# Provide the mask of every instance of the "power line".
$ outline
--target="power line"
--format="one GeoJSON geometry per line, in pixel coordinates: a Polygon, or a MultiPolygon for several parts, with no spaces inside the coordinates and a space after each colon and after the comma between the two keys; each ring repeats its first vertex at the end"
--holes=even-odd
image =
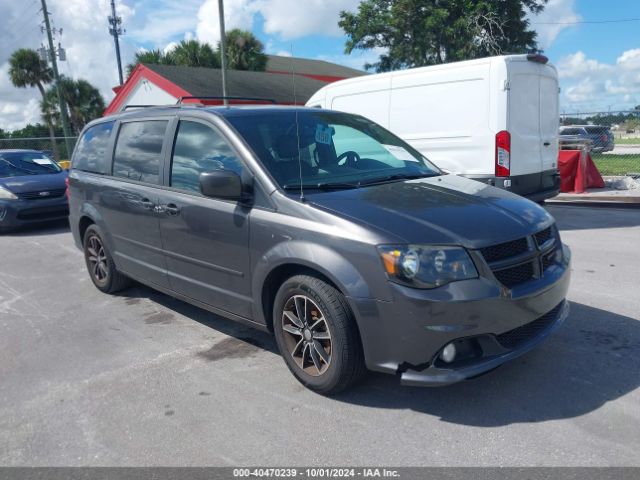
{"type": "Polygon", "coordinates": [[[618,23],[633,22],[640,21],[640,18],[631,18],[627,19],[604,20],[598,21],[584,21],[562,22],[532,22],[533,25],[567,25],[590,24],[599,24],[618,23]]]}

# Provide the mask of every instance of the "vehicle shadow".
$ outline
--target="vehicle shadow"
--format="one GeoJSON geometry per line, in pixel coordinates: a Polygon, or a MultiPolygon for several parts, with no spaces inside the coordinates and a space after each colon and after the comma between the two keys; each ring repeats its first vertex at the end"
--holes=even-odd
{"type": "Polygon", "coordinates": [[[545,208],[556,220],[558,226],[561,231],[574,230],[600,229],[633,227],[640,225],[640,211],[635,208],[627,208],[623,209],[607,207],[603,207],[595,208],[580,206],[553,205],[547,204],[545,208]]]}
{"type": "Polygon", "coordinates": [[[271,334],[223,317],[164,294],[139,283],[135,283],[132,287],[116,294],[124,299],[138,299],[143,298],[148,299],[170,310],[226,335],[233,337],[237,340],[236,346],[242,348],[242,342],[278,355],[279,353],[275,340],[271,334]]]}
{"type": "Polygon", "coordinates": [[[65,219],[62,220],[50,221],[22,227],[10,230],[4,232],[0,232],[0,235],[14,237],[28,237],[49,235],[66,233],[70,232],[69,222],[65,219]]]}
{"type": "MultiPolygon", "coordinates": [[[[360,383],[349,390],[333,397],[332,400],[368,407],[391,409],[408,409],[439,417],[442,421],[464,425],[485,427],[577,417],[598,409],[608,402],[634,391],[640,384],[640,320],[577,303],[571,303],[571,311],[568,319],[537,349],[483,376],[447,387],[425,388],[402,387],[397,377],[372,372],[360,383]]],[[[119,294],[126,298],[147,298],[169,309],[237,340],[236,348],[258,347],[275,354],[279,354],[274,338],[269,334],[221,317],[141,285],[137,285],[119,294]]]]}
{"type": "Polygon", "coordinates": [[[582,304],[572,303],[570,317],[548,340],[536,350],[486,375],[451,386],[438,388],[412,388],[399,386],[397,378],[381,374],[370,374],[364,383],[334,398],[339,401],[376,408],[409,409],[440,417],[442,421],[465,425],[485,427],[577,417],[598,409],[606,403],[635,390],[640,384],[640,320],[619,315],[582,304]]]}

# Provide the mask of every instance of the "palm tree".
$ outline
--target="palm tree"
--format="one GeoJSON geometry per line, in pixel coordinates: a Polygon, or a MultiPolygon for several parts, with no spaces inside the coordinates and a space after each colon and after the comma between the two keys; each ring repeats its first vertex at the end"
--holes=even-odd
{"type": "MultiPolygon", "coordinates": [[[[44,103],[46,95],[44,85],[49,84],[53,81],[53,72],[46,62],[42,60],[36,51],[31,49],[17,49],[11,56],[9,60],[9,76],[13,85],[18,88],[37,87],[41,95],[44,103]]],[[[48,126],[52,150],[55,158],[59,160],[52,117],[44,113],[44,119],[48,126]]]]}
{"type": "Polygon", "coordinates": [[[227,32],[225,36],[226,42],[226,49],[228,66],[230,69],[241,70],[264,71],[266,68],[268,58],[263,52],[264,46],[251,32],[238,29],[234,29],[227,32]]]}
{"type": "Polygon", "coordinates": [[[141,63],[155,64],[176,65],[171,54],[167,55],[161,49],[155,49],[153,50],[141,50],[135,53],[133,62],[127,65],[127,76],[130,76],[136,66],[141,63]]]}
{"type": "MultiPolygon", "coordinates": [[[[85,80],[75,80],[65,77],[61,77],[59,85],[61,90],[61,94],[66,107],[68,109],[71,126],[75,133],[79,134],[83,127],[90,121],[101,116],[105,108],[105,103],[103,98],[98,89],[85,80]]],[[[41,103],[41,111],[58,121],[60,117],[55,90],[50,89],[41,103]]]]}
{"type": "Polygon", "coordinates": [[[168,54],[176,65],[190,66],[195,67],[220,68],[220,63],[218,56],[211,46],[207,43],[201,43],[196,40],[183,40],[174,48],[168,54]]]}

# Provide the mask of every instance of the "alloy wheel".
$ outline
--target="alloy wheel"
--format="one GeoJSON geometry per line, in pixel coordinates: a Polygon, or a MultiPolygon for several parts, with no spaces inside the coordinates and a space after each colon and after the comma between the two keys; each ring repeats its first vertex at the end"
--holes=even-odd
{"type": "Polygon", "coordinates": [[[316,303],[305,295],[293,295],[285,303],[282,315],[282,321],[283,337],[289,353],[299,368],[311,376],[319,376],[326,372],[331,362],[332,350],[331,336],[327,322],[323,313],[316,303]]]}
{"type": "Polygon", "coordinates": [[[87,246],[87,259],[89,264],[90,272],[97,281],[104,284],[108,279],[108,269],[107,258],[105,250],[101,240],[98,236],[93,235],[88,239],[87,246]]]}

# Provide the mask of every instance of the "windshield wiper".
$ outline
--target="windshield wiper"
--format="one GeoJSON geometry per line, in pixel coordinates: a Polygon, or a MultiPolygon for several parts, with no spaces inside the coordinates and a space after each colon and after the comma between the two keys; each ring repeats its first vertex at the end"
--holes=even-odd
{"type": "Polygon", "coordinates": [[[38,175],[38,172],[33,171],[16,165],[4,158],[0,157],[0,161],[1,160],[15,169],[18,170],[34,175],[38,175]]]}
{"type": "Polygon", "coordinates": [[[422,178],[426,178],[440,175],[437,173],[433,172],[431,173],[407,174],[393,174],[382,177],[378,177],[371,179],[364,180],[359,182],[359,185],[372,185],[377,184],[384,183],[397,180],[408,180],[422,178]]]}
{"type": "Polygon", "coordinates": [[[286,184],[281,187],[285,190],[313,189],[321,190],[342,189],[358,188],[360,185],[360,183],[323,182],[313,184],[286,184]]]}

